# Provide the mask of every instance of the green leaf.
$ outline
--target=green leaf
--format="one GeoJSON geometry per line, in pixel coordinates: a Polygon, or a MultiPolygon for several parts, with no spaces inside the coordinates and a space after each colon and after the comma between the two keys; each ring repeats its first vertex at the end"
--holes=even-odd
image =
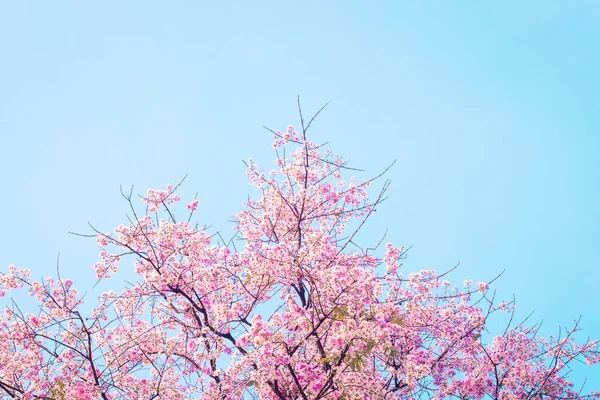
{"type": "Polygon", "coordinates": [[[391,346],[384,349],[384,354],[388,357],[392,359],[396,358],[397,357],[399,353],[397,349],[397,348],[391,346]]]}
{"type": "Polygon", "coordinates": [[[349,365],[352,371],[354,372],[358,371],[360,372],[362,368],[364,361],[361,357],[357,355],[357,356],[350,360],[349,365]]]}
{"type": "Polygon", "coordinates": [[[377,342],[373,340],[369,340],[367,341],[366,352],[364,353],[370,353],[374,347],[376,343],[377,342]]]}
{"type": "Polygon", "coordinates": [[[392,323],[399,326],[403,326],[404,324],[404,319],[396,315],[393,315],[391,320],[391,324],[392,323]]]}
{"type": "Polygon", "coordinates": [[[65,395],[64,391],[65,385],[61,380],[58,380],[55,386],[50,392],[51,395],[58,400],[65,400],[65,395]]]}
{"type": "Polygon", "coordinates": [[[349,309],[345,306],[340,306],[333,309],[333,318],[339,320],[343,320],[349,315],[348,310],[349,309]]]}

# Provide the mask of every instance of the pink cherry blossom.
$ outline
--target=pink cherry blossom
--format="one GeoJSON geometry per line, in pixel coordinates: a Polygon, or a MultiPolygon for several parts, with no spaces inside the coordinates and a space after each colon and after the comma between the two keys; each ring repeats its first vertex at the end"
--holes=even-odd
{"type": "Polygon", "coordinates": [[[197,209],[198,203],[199,205],[199,200],[196,199],[193,201],[187,206],[188,210],[196,211],[197,209]]]}
{"type": "MultiPolygon", "coordinates": [[[[10,266],[0,277],[0,295],[26,288],[40,306],[29,310],[7,303],[0,315],[0,399],[210,399],[438,399],[506,399],[585,398],[568,379],[569,364],[580,360],[592,366],[600,361],[597,341],[578,343],[573,339],[578,325],[556,337],[545,337],[506,316],[506,326],[499,330],[486,326],[491,315],[511,313],[513,303],[493,300],[488,283],[465,280],[462,286],[452,284],[446,275],[432,270],[406,271],[402,263],[407,254],[403,247],[388,243],[379,247],[378,239],[359,244],[357,233],[379,206],[389,185],[385,181],[380,192],[367,193],[374,179],[361,180],[348,175],[347,160],[306,139],[306,130],[288,127],[285,132],[273,131],[277,168],[266,173],[252,158],[246,161],[246,173],[255,194],[234,217],[233,238],[229,241],[189,220],[176,220],[179,197],[174,186],[168,185],[165,190],[149,190],[142,200],[148,213],[137,212],[133,197],[126,197],[136,216],[110,233],[95,232],[102,250],[94,267],[97,279],[116,279],[121,268],[134,270],[138,280],[120,291],[104,292],[85,313],[82,306],[84,298],[70,280],[51,277],[33,281],[29,270],[10,266]]],[[[197,211],[198,199],[188,203],[187,210],[197,211]]]]}

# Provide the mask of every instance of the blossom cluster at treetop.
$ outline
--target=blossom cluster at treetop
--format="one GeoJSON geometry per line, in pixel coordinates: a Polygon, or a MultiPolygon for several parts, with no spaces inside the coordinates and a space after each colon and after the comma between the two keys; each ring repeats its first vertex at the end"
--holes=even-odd
{"type": "Polygon", "coordinates": [[[363,181],[347,176],[353,171],[343,158],[307,139],[304,124],[300,131],[290,126],[285,132],[274,131],[275,169],[263,170],[252,158],[246,162],[246,174],[259,196],[249,199],[235,216],[233,240],[227,241],[190,221],[201,204],[194,198],[179,206],[178,186],[149,191],[138,205],[130,195],[125,195],[133,213],[128,223],[109,233],[95,232],[101,250],[95,273],[98,279],[115,279],[124,258],[130,260],[139,279],[120,292],[103,292],[90,314],[82,311],[83,297],[70,280],[58,277],[32,281],[30,271],[12,266],[0,276],[0,296],[24,288],[39,302],[39,310],[23,310],[16,305],[5,307],[0,317],[0,399],[40,399],[271,399],[490,399],[600,398],[597,393],[582,393],[567,377],[570,362],[598,363],[600,359],[596,340],[578,344],[572,337],[578,326],[558,337],[541,337],[536,329],[513,322],[512,303],[496,302],[488,282],[451,284],[444,273],[427,270],[410,273],[401,266],[407,250],[390,243],[358,243],[357,233],[383,200],[389,181],[372,197],[368,188],[381,176],[363,181]],[[485,328],[492,314],[506,314],[506,328],[494,337],[485,328]]]}

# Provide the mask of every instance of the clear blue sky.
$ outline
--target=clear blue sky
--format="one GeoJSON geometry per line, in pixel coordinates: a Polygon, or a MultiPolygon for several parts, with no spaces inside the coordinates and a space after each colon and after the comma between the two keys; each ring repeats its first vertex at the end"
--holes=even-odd
{"type": "MultiPolygon", "coordinates": [[[[198,222],[224,228],[250,192],[241,161],[251,156],[269,166],[272,160],[271,137],[261,125],[282,129],[298,122],[294,96],[300,93],[307,114],[329,101],[330,105],[314,126],[313,140],[330,142],[332,150],[353,158],[353,165],[376,174],[394,159],[399,160],[388,176],[393,181],[389,199],[367,229],[367,240],[388,229],[388,238],[401,246],[414,245],[404,269],[448,269],[460,260],[461,266],[452,279],[486,280],[507,269],[497,286],[502,297],[516,296],[519,312],[524,316],[535,310],[533,321],[544,320],[544,333],[553,333],[582,314],[585,333],[600,339],[600,96],[600,7],[596,1],[516,2],[278,2],[187,2],[35,2],[3,2],[0,8],[0,164],[2,221],[0,263],[29,267],[37,277],[53,274],[57,254],[61,252],[61,270],[83,288],[90,287],[98,250],[94,242],[69,235],[67,231],[88,231],[87,220],[105,232],[126,221],[127,206],[119,194],[119,186],[135,185],[138,192],[176,182],[189,173],[182,196],[200,195],[198,222]]],[[[600,368],[582,370],[589,377],[588,388],[600,389],[600,368]]]]}

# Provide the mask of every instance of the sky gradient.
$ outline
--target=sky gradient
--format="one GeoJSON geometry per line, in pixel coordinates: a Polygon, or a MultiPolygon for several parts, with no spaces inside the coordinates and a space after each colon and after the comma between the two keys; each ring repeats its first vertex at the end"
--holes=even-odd
{"type": "MultiPolygon", "coordinates": [[[[519,315],[544,322],[542,333],[555,333],[581,316],[584,337],[600,338],[600,97],[600,8],[595,1],[572,2],[426,2],[231,2],[162,4],[158,2],[101,2],[4,2],[0,7],[0,169],[4,228],[0,233],[0,269],[12,264],[32,270],[35,278],[54,274],[57,254],[61,253],[61,272],[82,289],[91,287],[98,248],[94,241],[69,235],[67,231],[90,232],[87,221],[105,232],[126,221],[127,205],[119,195],[119,185],[140,192],[174,183],[189,174],[181,193],[184,201],[199,193],[198,222],[228,231],[228,219],[249,195],[256,196],[247,182],[241,160],[251,157],[270,169],[274,158],[270,135],[262,126],[279,129],[298,122],[295,96],[300,95],[306,115],[330,103],[311,129],[314,142],[329,142],[333,152],[352,157],[352,165],[374,176],[397,158],[387,177],[393,181],[388,199],[363,233],[363,239],[376,241],[387,228],[387,239],[401,246],[413,246],[403,267],[407,272],[422,269],[446,270],[461,262],[451,280],[487,280],[506,270],[496,285],[500,297],[517,299],[519,315]]],[[[600,390],[600,367],[576,369],[575,381],[589,377],[586,388],[600,390]]]]}

